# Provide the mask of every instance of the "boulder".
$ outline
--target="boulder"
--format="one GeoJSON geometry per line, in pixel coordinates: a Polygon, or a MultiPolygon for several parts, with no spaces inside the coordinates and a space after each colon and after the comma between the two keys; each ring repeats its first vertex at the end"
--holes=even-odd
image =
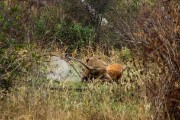
{"type": "Polygon", "coordinates": [[[72,81],[79,81],[80,79],[79,75],[78,75],[74,69],[75,67],[75,70],[76,68],[78,72],[80,69],[78,66],[79,65],[73,64],[74,68],[71,65],[61,58],[56,56],[51,56],[50,59],[50,61],[48,65],[47,66],[47,79],[49,79],[57,81],[69,80],[72,81]]]}

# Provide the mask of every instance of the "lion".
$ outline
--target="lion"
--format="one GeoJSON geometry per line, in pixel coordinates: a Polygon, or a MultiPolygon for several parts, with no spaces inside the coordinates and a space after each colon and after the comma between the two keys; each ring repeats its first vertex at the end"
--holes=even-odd
{"type": "Polygon", "coordinates": [[[83,74],[82,81],[87,81],[97,79],[106,80],[110,81],[112,80],[110,76],[108,75],[106,70],[107,64],[99,58],[97,56],[93,56],[93,57],[86,59],[86,64],[95,70],[95,72],[91,72],[93,71],[86,68],[83,69],[83,74]]]}
{"type": "MultiPolygon", "coordinates": [[[[97,72],[100,74],[94,76],[97,77],[101,79],[105,79],[105,81],[113,82],[111,81],[118,83],[119,81],[119,79],[121,79],[123,73],[126,67],[121,64],[117,63],[112,64],[108,65],[106,63],[96,56],[94,56],[88,59],[86,59],[86,62],[88,66],[90,66],[95,69],[97,68],[101,68],[101,70],[97,72]]],[[[91,74],[90,74],[88,69],[84,69],[83,72],[83,79],[86,79],[86,81],[88,77],[91,81],[92,78],[90,78],[91,74]]]]}
{"type": "Polygon", "coordinates": [[[98,57],[96,56],[94,56],[90,58],[86,59],[86,63],[82,62],[82,61],[75,58],[69,57],[71,56],[65,56],[69,59],[71,59],[77,61],[83,65],[85,67],[82,69],[83,73],[81,80],[84,81],[92,81],[96,79],[101,79],[103,81],[114,82],[118,82],[119,78],[120,79],[125,68],[120,64],[112,64],[108,65],[98,57]]]}

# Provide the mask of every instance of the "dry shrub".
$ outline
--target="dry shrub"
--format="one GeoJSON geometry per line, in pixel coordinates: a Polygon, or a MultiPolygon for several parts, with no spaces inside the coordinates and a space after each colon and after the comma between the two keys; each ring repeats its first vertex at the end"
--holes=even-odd
{"type": "Polygon", "coordinates": [[[161,0],[151,4],[143,3],[139,11],[139,15],[137,19],[137,27],[139,30],[134,35],[139,44],[138,45],[142,52],[144,60],[144,68],[143,73],[149,78],[145,82],[147,89],[147,95],[149,100],[153,103],[154,109],[155,119],[164,119],[168,117],[170,119],[174,118],[177,119],[180,115],[180,111],[179,107],[180,103],[179,98],[180,100],[180,92],[178,92],[180,89],[179,85],[180,77],[180,41],[179,43],[180,35],[180,18],[180,2],[177,0],[171,1],[167,1],[161,0]]]}

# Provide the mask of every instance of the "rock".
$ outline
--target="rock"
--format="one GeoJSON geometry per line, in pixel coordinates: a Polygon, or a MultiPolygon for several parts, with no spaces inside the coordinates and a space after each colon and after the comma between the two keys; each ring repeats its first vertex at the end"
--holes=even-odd
{"type": "MultiPolygon", "coordinates": [[[[47,79],[49,79],[57,81],[67,80],[74,81],[79,81],[80,79],[78,75],[75,71],[71,65],[64,60],[59,57],[55,56],[51,56],[50,59],[50,61],[47,67],[47,79]]],[[[75,65],[75,68],[79,66],[75,65]]],[[[78,70],[81,68],[77,68],[78,70]]]]}

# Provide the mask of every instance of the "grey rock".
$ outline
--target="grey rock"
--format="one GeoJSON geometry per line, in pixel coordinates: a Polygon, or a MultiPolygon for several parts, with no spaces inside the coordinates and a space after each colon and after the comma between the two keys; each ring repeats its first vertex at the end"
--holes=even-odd
{"type": "Polygon", "coordinates": [[[80,71],[80,69],[78,65],[74,64],[73,63],[74,68],[71,65],[64,60],[59,57],[55,56],[51,56],[50,59],[50,61],[48,65],[47,66],[47,79],[58,81],[68,80],[73,81],[79,81],[80,79],[79,75],[78,75],[74,69],[75,68],[76,69],[78,70],[76,71],[80,71]]]}

